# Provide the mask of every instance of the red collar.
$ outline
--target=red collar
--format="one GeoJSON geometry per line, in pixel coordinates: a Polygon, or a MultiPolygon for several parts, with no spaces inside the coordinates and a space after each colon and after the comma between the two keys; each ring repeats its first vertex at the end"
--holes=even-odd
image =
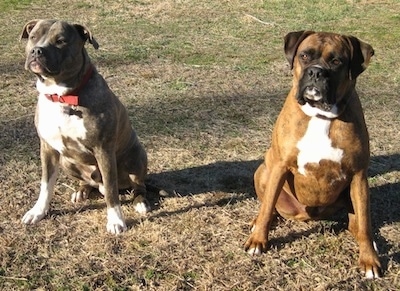
{"type": "Polygon", "coordinates": [[[92,64],[88,69],[82,80],[82,81],[79,86],[69,93],[70,94],[59,96],[61,95],[55,94],[45,94],[46,98],[51,101],[54,102],[64,103],[70,105],[77,106],[79,103],[79,98],[78,94],[80,90],[84,87],[89,80],[92,75],[94,69],[92,64]]]}

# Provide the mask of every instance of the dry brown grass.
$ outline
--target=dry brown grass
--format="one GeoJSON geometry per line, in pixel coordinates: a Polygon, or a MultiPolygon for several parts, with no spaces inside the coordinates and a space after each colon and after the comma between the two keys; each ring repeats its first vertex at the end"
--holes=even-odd
{"type": "Polygon", "coordinates": [[[398,1],[338,1],[331,5],[324,1],[174,1],[145,0],[141,1],[31,1],[36,4],[12,4],[19,1],[6,0],[1,4],[0,85],[0,286],[2,290],[276,290],[400,290],[400,152],[399,56],[398,51],[400,5],[398,1]],[[304,223],[278,219],[271,233],[271,251],[258,258],[251,258],[241,248],[249,232],[248,224],[258,211],[259,203],[254,197],[252,175],[269,143],[272,126],[290,85],[291,77],[282,52],[282,37],[287,32],[301,29],[328,30],[357,35],[372,44],[377,52],[370,67],[360,78],[358,84],[371,136],[372,160],[370,174],[373,228],[385,271],[384,278],[373,281],[365,280],[357,269],[357,245],[346,229],[346,218],[340,214],[336,220],[304,223]],[[40,176],[38,150],[40,145],[32,122],[36,98],[33,76],[23,71],[24,47],[17,40],[23,24],[33,18],[57,18],[88,24],[101,46],[99,51],[87,48],[99,70],[129,109],[131,119],[149,154],[149,180],[154,184],[167,189],[176,195],[164,199],[146,216],[137,215],[131,206],[129,196],[123,197],[129,231],[115,238],[105,232],[105,206],[102,199],[93,199],[81,205],[70,204],[69,195],[76,183],[62,174],[58,182],[50,216],[34,226],[22,226],[20,218],[33,204],[37,196],[40,176]]]}

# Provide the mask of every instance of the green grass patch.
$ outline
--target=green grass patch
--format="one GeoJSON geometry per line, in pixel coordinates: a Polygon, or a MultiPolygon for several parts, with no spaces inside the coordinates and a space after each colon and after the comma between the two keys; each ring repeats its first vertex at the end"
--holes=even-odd
{"type": "Polygon", "coordinates": [[[26,8],[26,6],[27,6],[32,3],[32,0],[4,0],[0,1],[0,11],[2,12],[6,12],[14,10],[20,10],[26,8]]]}

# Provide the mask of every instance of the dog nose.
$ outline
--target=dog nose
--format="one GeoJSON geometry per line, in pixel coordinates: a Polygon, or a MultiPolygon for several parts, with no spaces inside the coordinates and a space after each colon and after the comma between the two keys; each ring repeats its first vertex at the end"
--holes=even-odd
{"type": "Polygon", "coordinates": [[[307,69],[307,73],[310,79],[314,79],[317,81],[321,78],[326,78],[328,75],[326,70],[318,66],[312,66],[307,69]]]}
{"type": "Polygon", "coordinates": [[[43,53],[43,52],[42,48],[38,47],[34,47],[31,51],[31,55],[34,57],[38,57],[42,55],[43,53]]]}

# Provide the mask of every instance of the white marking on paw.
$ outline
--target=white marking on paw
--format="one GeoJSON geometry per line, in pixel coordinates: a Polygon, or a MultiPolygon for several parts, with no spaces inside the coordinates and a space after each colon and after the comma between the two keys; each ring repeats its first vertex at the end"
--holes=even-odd
{"type": "Polygon", "coordinates": [[[28,211],[23,217],[22,219],[22,223],[27,224],[34,224],[38,222],[47,214],[48,210],[48,208],[41,206],[43,205],[38,205],[34,204],[36,205],[28,211]]]}
{"type": "Polygon", "coordinates": [[[87,199],[88,197],[87,193],[85,191],[81,190],[78,191],[71,194],[71,202],[76,203],[81,202],[87,199]]]}
{"type": "Polygon", "coordinates": [[[341,149],[332,147],[332,142],[330,138],[329,139],[330,120],[323,119],[316,117],[312,117],[309,122],[306,132],[302,139],[297,143],[297,147],[299,151],[297,159],[299,173],[306,175],[305,169],[305,165],[309,163],[319,163],[323,159],[324,159],[340,163],[343,156],[343,150],[341,149]]]}
{"type": "Polygon", "coordinates": [[[123,217],[121,206],[117,206],[107,209],[107,231],[113,234],[119,234],[127,229],[124,218],[123,217]]]}
{"type": "Polygon", "coordinates": [[[307,104],[301,106],[302,111],[307,115],[311,117],[315,117],[318,115],[333,119],[339,116],[338,111],[338,109],[336,105],[334,105],[330,111],[324,111],[318,108],[314,107],[312,107],[309,103],[305,103],[307,104]]]}
{"type": "Polygon", "coordinates": [[[371,270],[367,270],[365,276],[366,279],[374,279],[375,275],[374,277],[374,272],[371,270]]]}
{"type": "Polygon", "coordinates": [[[259,249],[261,248],[257,248],[257,247],[255,248],[251,248],[246,252],[249,254],[253,256],[258,256],[262,254],[261,250],[259,249]]]}
{"type": "Polygon", "coordinates": [[[150,209],[150,208],[147,204],[143,202],[141,202],[137,203],[134,207],[134,208],[138,213],[143,214],[147,213],[150,209]]]}
{"type": "Polygon", "coordinates": [[[52,175],[48,182],[41,181],[40,191],[38,199],[33,207],[24,215],[22,219],[22,223],[27,224],[34,224],[40,221],[48,212],[53,194],[56,181],[58,174],[58,166],[56,166],[52,175]]]}

